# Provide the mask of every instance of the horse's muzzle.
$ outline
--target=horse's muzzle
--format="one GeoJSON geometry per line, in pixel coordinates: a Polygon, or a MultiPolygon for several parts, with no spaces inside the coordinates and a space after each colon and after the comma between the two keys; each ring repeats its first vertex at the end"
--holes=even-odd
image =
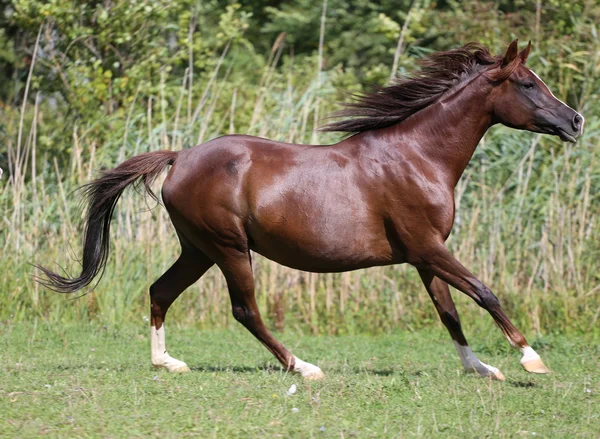
{"type": "Polygon", "coordinates": [[[564,122],[555,126],[554,130],[554,134],[560,137],[562,141],[568,141],[566,142],[576,143],[577,138],[582,135],[585,121],[584,117],[579,113],[569,108],[572,113],[567,117],[566,117],[564,122]]]}

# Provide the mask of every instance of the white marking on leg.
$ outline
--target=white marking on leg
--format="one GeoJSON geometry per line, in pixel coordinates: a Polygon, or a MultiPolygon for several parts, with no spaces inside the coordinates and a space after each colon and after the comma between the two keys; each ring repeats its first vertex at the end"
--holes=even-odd
{"type": "Polygon", "coordinates": [[[472,351],[470,347],[460,345],[457,341],[453,340],[455,347],[463,365],[465,371],[477,373],[481,376],[484,377],[490,376],[496,379],[503,381],[505,378],[503,374],[496,368],[480,361],[472,351]]]}
{"type": "Polygon", "coordinates": [[[317,380],[323,378],[324,375],[320,368],[312,364],[305,362],[298,358],[299,357],[294,356],[294,367],[293,371],[302,375],[304,378],[317,380]]]}
{"type": "Polygon", "coordinates": [[[536,353],[534,349],[529,346],[520,349],[522,354],[521,363],[522,364],[529,361],[536,360],[540,359],[540,356],[536,353]]]}
{"type": "Polygon", "coordinates": [[[524,369],[530,373],[545,374],[549,373],[550,371],[545,365],[538,354],[529,346],[525,346],[527,347],[520,348],[522,355],[520,362],[524,369]]]}
{"type": "Polygon", "coordinates": [[[164,323],[158,330],[153,326],[151,326],[151,360],[154,367],[159,368],[164,367],[170,372],[189,372],[190,370],[186,363],[170,356],[166,351],[165,330],[164,323]]]}

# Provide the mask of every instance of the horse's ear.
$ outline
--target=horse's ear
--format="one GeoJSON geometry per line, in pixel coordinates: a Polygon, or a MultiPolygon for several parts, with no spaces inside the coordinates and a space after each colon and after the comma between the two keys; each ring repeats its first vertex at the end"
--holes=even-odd
{"type": "Polygon", "coordinates": [[[511,43],[506,52],[503,59],[502,66],[503,67],[513,62],[514,60],[518,55],[518,38],[511,43]]]}
{"type": "Polygon", "coordinates": [[[526,64],[531,48],[531,42],[530,40],[526,48],[522,50],[519,54],[520,59],[521,57],[521,62],[522,64],[526,64]]]}

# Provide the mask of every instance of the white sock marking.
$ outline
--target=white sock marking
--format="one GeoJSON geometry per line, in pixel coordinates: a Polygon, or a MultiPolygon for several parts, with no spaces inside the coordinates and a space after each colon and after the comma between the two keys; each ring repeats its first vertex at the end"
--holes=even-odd
{"type": "Polygon", "coordinates": [[[158,330],[153,326],[151,326],[151,361],[155,368],[163,367],[167,368],[169,372],[179,372],[188,371],[189,369],[185,362],[176,359],[170,356],[166,351],[165,330],[164,323],[158,330]]]}
{"type": "Polygon", "coordinates": [[[462,363],[465,370],[469,372],[477,372],[481,376],[488,376],[492,375],[497,377],[499,373],[501,374],[498,369],[492,366],[486,364],[480,361],[472,351],[469,346],[462,346],[457,342],[453,340],[454,344],[462,363]]]}
{"type": "Polygon", "coordinates": [[[520,361],[522,365],[523,364],[530,361],[540,359],[540,356],[536,353],[534,349],[529,346],[526,347],[520,349],[523,356],[522,357],[520,361]]]}
{"type": "Polygon", "coordinates": [[[299,373],[306,378],[311,378],[318,379],[324,376],[320,368],[312,364],[305,362],[294,355],[295,365],[293,371],[299,373]]]}

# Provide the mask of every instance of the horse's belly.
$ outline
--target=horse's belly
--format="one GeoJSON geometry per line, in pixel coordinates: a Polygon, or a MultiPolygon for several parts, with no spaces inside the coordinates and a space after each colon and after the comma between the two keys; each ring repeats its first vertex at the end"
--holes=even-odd
{"type": "Polygon", "coordinates": [[[266,228],[259,226],[249,226],[250,249],[276,262],[289,267],[305,271],[316,272],[336,272],[347,271],[374,266],[403,262],[394,253],[384,233],[375,229],[354,224],[353,226],[347,225],[343,229],[331,230],[308,227],[303,228],[285,227],[266,228]]]}

